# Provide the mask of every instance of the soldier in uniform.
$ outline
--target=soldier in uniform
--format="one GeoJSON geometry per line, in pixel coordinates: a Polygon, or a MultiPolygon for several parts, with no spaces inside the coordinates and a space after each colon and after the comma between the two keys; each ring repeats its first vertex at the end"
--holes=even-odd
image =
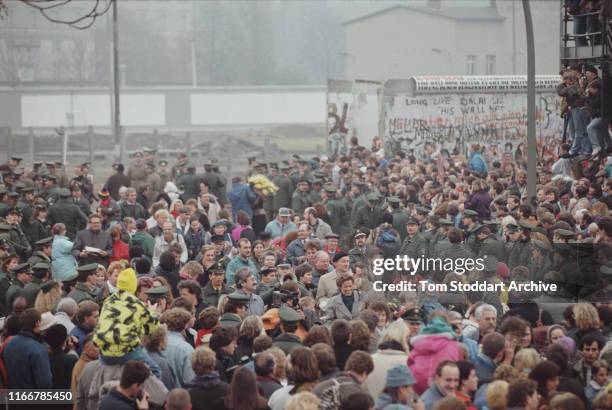
{"type": "MultiPolygon", "coordinates": [[[[416,206],[414,215],[419,222],[421,234],[426,232],[427,228],[426,222],[428,217],[431,212],[431,209],[427,207],[423,206],[416,206]]],[[[429,239],[429,235],[425,235],[425,239],[429,239]]]]}
{"type": "Polygon", "coordinates": [[[392,196],[388,198],[388,202],[390,207],[390,211],[393,217],[393,221],[392,225],[394,229],[398,232],[400,236],[402,243],[406,236],[406,223],[409,217],[408,213],[404,211],[406,210],[401,206],[401,200],[396,196],[392,196]]]}
{"type": "Polygon", "coordinates": [[[368,267],[368,250],[366,244],[367,237],[368,235],[368,231],[357,230],[354,235],[355,246],[349,250],[348,254],[351,267],[352,267],[357,263],[361,263],[368,267]]]}
{"type": "Polygon", "coordinates": [[[7,192],[6,187],[0,185],[0,217],[5,217],[5,216],[8,211],[9,207],[6,203],[5,200],[6,195],[7,197],[7,192]]]}
{"type": "Polygon", "coordinates": [[[350,213],[350,220],[354,222],[357,212],[363,205],[364,207],[367,203],[366,195],[364,191],[365,185],[359,181],[355,181],[351,186],[351,192],[353,200],[350,213]]]}
{"type": "Polygon", "coordinates": [[[295,333],[302,318],[296,311],[283,303],[279,310],[280,326],[281,333],[273,339],[272,346],[280,348],[288,356],[295,348],[303,346],[300,338],[295,333]]]}
{"type": "Polygon", "coordinates": [[[329,184],[324,187],[324,195],[326,199],[325,205],[330,219],[330,224],[332,231],[341,235],[346,235],[349,231],[349,226],[350,220],[346,205],[343,199],[336,198],[337,194],[336,188],[333,185],[329,184]]]}
{"type": "Polygon", "coordinates": [[[218,265],[214,265],[210,270],[208,283],[202,288],[202,301],[209,306],[217,307],[219,304],[219,300],[222,295],[232,293],[233,290],[224,283],[225,274],[225,270],[218,265]]]}
{"type": "Polygon", "coordinates": [[[34,211],[34,189],[31,187],[27,187],[25,186],[19,190],[22,195],[21,199],[18,201],[17,206],[22,212],[22,222],[21,224],[25,232],[29,235],[32,218],[34,211]]]}
{"type": "Polygon", "coordinates": [[[146,163],[152,163],[154,164],[156,160],[155,155],[156,157],[157,150],[153,148],[144,147],[143,152],[143,161],[146,163]]]}
{"type": "Polygon", "coordinates": [[[309,200],[311,204],[323,203],[322,192],[322,181],[318,178],[314,177],[310,179],[310,183],[311,187],[309,195],[310,196],[309,200]]]}
{"type": "Polygon", "coordinates": [[[49,205],[51,205],[58,201],[59,197],[59,190],[61,189],[57,184],[57,176],[49,174],[43,177],[43,189],[39,196],[46,200],[49,205]]]}
{"type": "Polygon", "coordinates": [[[31,265],[33,273],[31,281],[24,286],[22,293],[22,295],[26,298],[28,307],[34,307],[35,300],[38,294],[41,289],[41,284],[49,280],[51,276],[51,264],[46,262],[38,262],[35,264],[31,265]]]}
{"type": "Polygon", "coordinates": [[[377,205],[379,198],[376,193],[369,193],[367,196],[367,204],[358,209],[352,222],[353,231],[362,230],[371,230],[377,228],[381,222],[381,209],[377,205]]]}
{"type": "Polygon", "coordinates": [[[188,162],[188,157],[185,153],[181,153],[177,155],[177,160],[176,164],[172,167],[171,173],[175,181],[178,181],[184,172],[184,169],[188,162]]]}
{"type": "Polygon", "coordinates": [[[438,256],[444,251],[450,247],[450,242],[448,238],[448,233],[449,235],[450,230],[453,226],[453,222],[450,219],[444,218],[439,219],[441,237],[439,239],[434,249],[433,255],[438,256]]]}
{"type": "MultiPolygon", "coordinates": [[[[471,259],[473,256],[472,252],[470,251],[463,241],[463,232],[459,228],[451,227],[448,231],[447,238],[448,236],[448,243],[441,252],[435,256],[441,259],[445,260],[449,259],[455,261],[460,260],[471,259]]],[[[438,272],[441,273],[447,273],[445,272],[438,272]]]]}
{"type": "Polygon", "coordinates": [[[292,196],[291,207],[297,215],[303,215],[305,209],[311,206],[309,190],[309,183],[307,178],[303,177],[297,181],[297,188],[292,196]]]}
{"type": "Polygon", "coordinates": [[[53,165],[53,168],[49,169],[49,171],[51,174],[56,176],[58,184],[61,187],[67,187],[69,182],[69,179],[67,175],[65,170],[64,163],[60,161],[56,161],[53,165]]]}
{"type": "Polygon", "coordinates": [[[185,165],[187,173],[182,175],[177,181],[178,188],[183,190],[183,195],[182,193],[181,198],[184,203],[188,200],[197,198],[200,190],[200,179],[195,173],[195,165],[189,163],[185,165]]]}
{"type": "Polygon", "coordinates": [[[95,292],[97,280],[97,275],[98,263],[91,263],[89,264],[83,265],[77,268],[78,274],[76,286],[74,288],[67,296],[73,299],[78,303],[85,300],[89,300],[96,301],[96,296],[95,292]]]}
{"type": "Polygon", "coordinates": [[[149,194],[148,199],[150,203],[152,203],[157,200],[158,197],[163,188],[162,182],[161,178],[155,170],[155,164],[152,162],[147,162],[145,168],[146,177],[145,179],[145,183],[149,188],[149,194]]]}
{"type": "Polygon", "coordinates": [[[7,163],[0,165],[0,171],[5,172],[13,172],[19,165],[23,159],[24,158],[12,155],[9,159],[8,163],[7,163]]]}
{"type": "Polygon", "coordinates": [[[47,219],[51,225],[58,223],[64,223],[67,230],[67,235],[72,241],[77,233],[76,232],[86,227],[87,223],[87,217],[81,210],[79,206],[70,201],[71,193],[67,188],[62,188],[60,191],[60,200],[48,209],[49,211],[47,219]]]}
{"type": "Polygon", "coordinates": [[[127,175],[130,181],[130,186],[134,187],[137,191],[144,185],[146,185],[146,172],[145,167],[143,161],[143,156],[142,152],[135,152],[134,155],[134,161],[132,165],[128,169],[127,175]]]}
{"type": "Polygon", "coordinates": [[[511,270],[518,266],[529,266],[532,255],[532,246],[530,238],[531,230],[535,227],[527,222],[521,221],[519,223],[519,227],[507,225],[510,233],[509,235],[512,245],[508,255],[508,268],[511,270]]]}
{"type": "Polygon", "coordinates": [[[221,317],[219,321],[222,327],[239,327],[246,313],[247,305],[250,301],[250,297],[251,296],[235,292],[233,292],[228,295],[228,301],[225,308],[225,313],[221,317]]]}
{"type": "Polygon", "coordinates": [[[290,178],[294,186],[298,185],[299,181],[304,180],[308,181],[311,177],[309,170],[309,166],[307,161],[300,158],[297,161],[297,170],[295,170],[291,173],[290,178]]]}
{"type": "Polygon", "coordinates": [[[532,243],[533,244],[532,257],[528,266],[531,278],[534,281],[543,280],[545,274],[552,270],[552,263],[550,259],[550,255],[552,251],[552,246],[545,242],[538,240],[533,240],[532,243]]]}
{"type": "Polygon", "coordinates": [[[484,221],[485,225],[476,233],[479,251],[477,255],[480,259],[484,255],[491,255],[496,257],[500,261],[506,261],[506,249],[504,243],[498,239],[497,235],[491,232],[490,226],[494,226],[489,223],[491,221],[484,221]]]}
{"type": "Polygon", "coordinates": [[[82,190],[79,185],[73,185],[70,189],[72,198],[72,202],[77,205],[86,216],[89,216],[91,213],[91,203],[84,198],[82,190]]]}
{"type": "Polygon", "coordinates": [[[70,187],[77,185],[81,187],[82,194],[85,199],[91,203],[95,200],[94,191],[93,176],[89,174],[90,164],[91,163],[85,162],[75,169],[76,176],[70,181],[70,187]]]}
{"type": "Polygon", "coordinates": [[[160,177],[162,190],[162,192],[165,187],[167,182],[172,180],[172,176],[171,171],[168,170],[168,163],[166,160],[162,160],[158,162],[158,168],[157,172],[160,177]]]}
{"type": "Polygon", "coordinates": [[[273,178],[272,182],[278,187],[278,191],[275,194],[273,198],[273,207],[275,212],[284,207],[289,208],[291,207],[291,198],[294,191],[294,188],[292,183],[288,176],[290,168],[285,164],[281,166],[281,173],[273,178]]]}
{"type": "Polygon", "coordinates": [[[219,203],[222,208],[227,204],[228,200],[227,195],[227,182],[226,178],[220,171],[216,160],[211,160],[211,180],[213,181],[213,185],[209,187],[212,193],[216,196],[219,203]]]}
{"type": "Polygon", "coordinates": [[[462,222],[464,226],[465,238],[465,242],[466,244],[474,254],[478,254],[478,250],[476,248],[476,230],[480,228],[480,225],[478,221],[478,214],[475,210],[468,209],[463,212],[463,218],[462,222]]]}
{"type": "Polygon", "coordinates": [[[18,265],[12,270],[13,281],[12,279],[11,284],[6,293],[6,306],[9,310],[11,308],[16,297],[22,295],[25,287],[28,283],[32,281],[32,274],[31,265],[27,263],[22,264],[18,265]]]}
{"type": "Polygon", "coordinates": [[[32,249],[27,237],[21,227],[22,211],[18,208],[15,207],[8,210],[6,221],[11,227],[9,234],[9,239],[17,254],[20,256],[21,260],[26,260],[30,256],[32,249]]]}
{"type": "Polygon", "coordinates": [[[28,263],[33,266],[41,262],[51,264],[52,260],[51,258],[52,252],[52,247],[53,237],[51,236],[46,238],[39,240],[34,243],[35,249],[33,255],[28,259],[28,263]]]}
{"type": "MultiPolygon", "coordinates": [[[[497,284],[501,283],[500,279],[496,275],[497,270],[499,262],[496,257],[488,255],[483,258],[484,271],[483,269],[482,273],[482,280],[487,283],[492,284],[497,284]]],[[[482,301],[495,307],[498,312],[503,312],[500,297],[501,292],[497,290],[488,290],[482,293],[482,301]]]]}
{"type": "Polygon", "coordinates": [[[408,256],[411,258],[419,258],[424,255],[427,256],[427,241],[420,232],[418,220],[415,217],[411,216],[408,220],[406,225],[407,235],[401,246],[399,254],[408,256]]]}

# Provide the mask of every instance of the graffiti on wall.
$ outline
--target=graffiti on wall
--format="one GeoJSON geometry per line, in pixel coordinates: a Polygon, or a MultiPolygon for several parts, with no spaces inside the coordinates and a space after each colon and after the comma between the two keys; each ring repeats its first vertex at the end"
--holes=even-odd
{"type": "MultiPolygon", "coordinates": [[[[404,149],[419,152],[428,141],[434,143],[440,148],[462,153],[473,143],[488,146],[504,146],[508,142],[515,146],[526,142],[527,118],[527,102],[525,94],[507,93],[495,94],[447,94],[415,96],[399,95],[385,97],[385,144],[391,149],[404,149]]],[[[537,103],[536,122],[536,136],[540,147],[549,146],[562,137],[563,121],[559,114],[559,98],[553,93],[541,93],[536,96],[537,103]]]]}
{"type": "Polygon", "coordinates": [[[328,93],[328,119],[327,124],[328,136],[327,151],[329,155],[333,157],[346,155],[347,151],[347,139],[350,138],[349,132],[351,125],[351,106],[353,102],[353,94],[347,93],[328,93]]]}

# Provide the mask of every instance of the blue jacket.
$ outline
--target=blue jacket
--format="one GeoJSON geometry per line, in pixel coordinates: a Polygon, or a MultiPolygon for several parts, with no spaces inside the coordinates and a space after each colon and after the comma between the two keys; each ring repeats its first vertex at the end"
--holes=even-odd
{"type": "Polygon", "coordinates": [[[468,167],[469,166],[469,171],[473,171],[481,174],[487,172],[488,168],[485,160],[480,152],[472,152],[470,156],[468,167]]]}
{"type": "Polygon", "coordinates": [[[53,382],[49,359],[48,351],[33,333],[26,331],[21,331],[18,335],[12,338],[7,345],[2,355],[8,375],[9,389],[52,389],[53,382]]]}
{"type": "Polygon", "coordinates": [[[258,271],[253,261],[249,257],[245,262],[240,256],[236,256],[230,260],[226,268],[226,282],[228,286],[234,286],[234,275],[237,270],[244,267],[248,268],[258,281],[259,283],[259,278],[258,271]]]}
{"type": "Polygon", "coordinates": [[[76,260],[72,254],[73,242],[68,239],[68,237],[60,235],[55,235],[52,244],[52,270],[54,279],[61,281],[63,281],[71,275],[76,272],[77,266],[76,260]]]}
{"type": "Polygon", "coordinates": [[[232,212],[235,219],[237,213],[240,209],[245,212],[252,218],[253,214],[251,203],[257,199],[257,195],[253,191],[247,183],[240,184],[234,185],[228,195],[229,200],[231,201],[232,207],[232,212]]]}
{"type": "Polygon", "coordinates": [[[269,232],[271,234],[271,238],[274,239],[286,236],[288,232],[297,230],[297,226],[293,222],[289,222],[285,225],[281,225],[275,218],[267,224],[265,228],[265,232],[269,232]]]}

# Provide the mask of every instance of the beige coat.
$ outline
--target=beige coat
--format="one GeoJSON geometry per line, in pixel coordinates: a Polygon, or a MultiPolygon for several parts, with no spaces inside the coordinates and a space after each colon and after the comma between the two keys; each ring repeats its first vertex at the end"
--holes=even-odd
{"type": "Polygon", "coordinates": [[[322,275],[318,283],[316,299],[319,303],[322,298],[328,299],[332,297],[336,294],[338,290],[336,282],[338,276],[335,270],[322,275]]]}
{"type": "Polygon", "coordinates": [[[385,350],[379,350],[371,356],[374,363],[374,368],[373,372],[369,374],[365,382],[365,386],[372,397],[378,397],[386,385],[387,371],[393,367],[402,364],[407,365],[408,356],[405,352],[396,350],[387,349],[385,350]]]}

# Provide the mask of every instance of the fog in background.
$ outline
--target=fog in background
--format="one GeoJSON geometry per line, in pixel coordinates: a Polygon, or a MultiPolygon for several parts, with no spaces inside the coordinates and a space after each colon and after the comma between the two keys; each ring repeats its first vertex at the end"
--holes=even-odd
{"type": "MultiPolygon", "coordinates": [[[[324,85],[329,78],[345,79],[352,56],[346,49],[346,21],[395,5],[478,8],[494,6],[503,18],[508,41],[499,45],[498,55],[512,55],[511,27],[515,27],[515,46],[518,74],[525,72],[526,60],[523,17],[521,3],[515,2],[515,22],[511,16],[511,1],[352,1],[133,1],[120,0],[118,4],[119,14],[119,57],[122,83],[128,85],[193,85],[194,77],[192,70],[195,65],[195,80],[198,86],[246,85],[324,85]]],[[[36,10],[14,0],[7,0],[8,15],[0,21],[0,84],[6,86],[35,85],[109,85],[111,32],[110,13],[98,19],[91,28],[81,31],[48,21],[36,10]]],[[[536,27],[536,51],[545,56],[538,61],[538,73],[548,74],[558,66],[559,1],[531,1],[536,27]]],[[[58,7],[49,13],[55,17],[65,18],[82,14],[93,6],[93,1],[80,0],[58,7]]],[[[444,73],[440,66],[441,56],[437,54],[414,57],[431,60],[431,74],[444,73]]],[[[379,58],[380,72],[367,72],[378,80],[385,77],[385,47],[382,43],[379,58]]],[[[435,29],[416,38],[405,37],[402,42],[421,42],[436,38],[435,29]]],[[[497,74],[510,74],[507,64],[498,63],[497,74]]],[[[466,74],[464,64],[454,63],[456,74],[466,74]]]]}

